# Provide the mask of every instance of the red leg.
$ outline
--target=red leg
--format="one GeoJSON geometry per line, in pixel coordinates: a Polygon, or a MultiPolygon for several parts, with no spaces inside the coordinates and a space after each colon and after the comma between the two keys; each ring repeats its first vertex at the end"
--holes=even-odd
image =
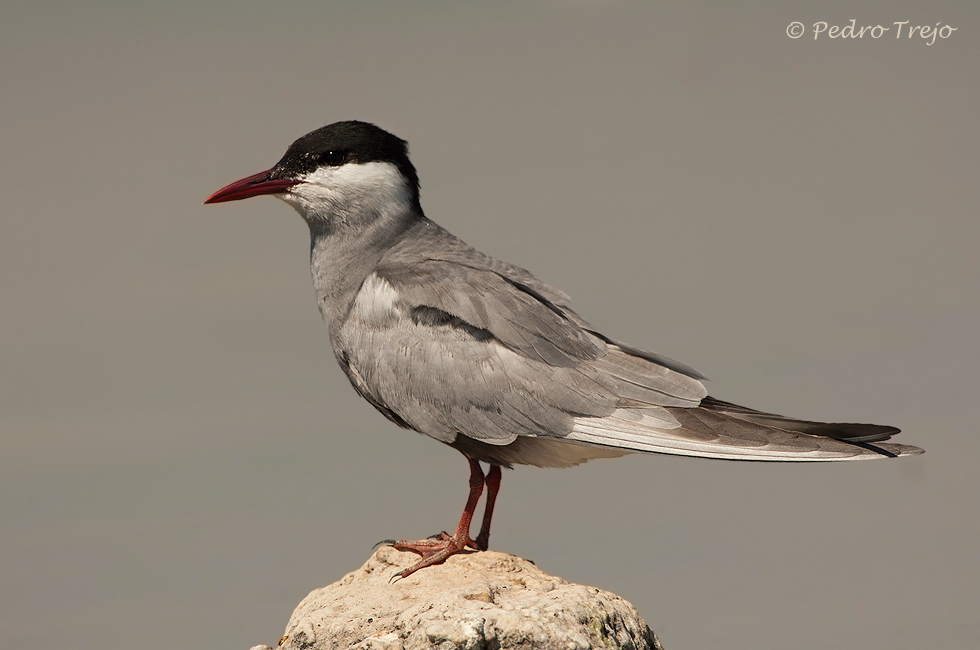
{"type": "Polygon", "coordinates": [[[490,532],[490,527],[495,503],[501,480],[501,470],[499,465],[491,465],[489,471],[486,476],[485,482],[487,487],[487,496],[482,524],[480,531],[475,541],[475,545],[478,550],[487,550],[490,532]]]}
{"type": "Polygon", "coordinates": [[[464,510],[454,535],[442,535],[430,539],[415,541],[395,541],[390,544],[398,550],[415,552],[422,556],[420,561],[395,575],[402,578],[407,577],[419,569],[442,563],[449,557],[464,550],[468,546],[477,546],[469,537],[469,528],[479,499],[482,493],[485,477],[478,461],[468,458],[470,466],[469,493],[464,510]]]}

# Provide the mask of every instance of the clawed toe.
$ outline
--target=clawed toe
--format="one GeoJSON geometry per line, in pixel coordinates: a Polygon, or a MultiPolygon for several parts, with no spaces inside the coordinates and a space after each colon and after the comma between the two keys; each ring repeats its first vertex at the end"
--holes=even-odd
{"type": "Polygon", "coordinates": [[[392,576],[390,582],[407,577],[420,569],[442,563],[452,555],[465,552],[476,547],[474,542],[466,536],[465,538],[446,535],[444,537],[440,535],[438,539],[431,538],[415,541],[396,541],[390,545],[397,550],[414,552],[421,556],[420,560],[411,566],[400,571],[392,576]]]}
{"type": "Polygon", "coordinates": [[[454,549],[454,552],[458,552],[466,548],[472,544],[471,539],[459,540],[448,535],[444,538],[429,538],[422,540],[411,541],[403,540],[395,541],[390,544],[393,548],[402,551],[414,552],[425,558],[449,549],[454,549]]]}

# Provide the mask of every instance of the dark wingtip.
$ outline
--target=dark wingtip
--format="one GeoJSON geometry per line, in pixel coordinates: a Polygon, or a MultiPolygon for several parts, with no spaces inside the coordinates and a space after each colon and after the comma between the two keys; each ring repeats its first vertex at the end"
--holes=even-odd
{"type": "Polygon", "coordinates": [[[883,445],[851,440],[841,441],[872,452],[884,457],[893,458],[923,454],[925,450],[916,446],[891,443],[883,445]]]}

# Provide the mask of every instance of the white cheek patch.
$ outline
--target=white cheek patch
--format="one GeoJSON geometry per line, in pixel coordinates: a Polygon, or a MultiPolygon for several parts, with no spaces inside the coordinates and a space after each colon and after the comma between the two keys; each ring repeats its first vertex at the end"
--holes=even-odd
{"type": "Polygon", "coordinates": [[[409,205],[411,198],[411,191],[406,180],[397,167],[389,162],[372,162],[360,164],[351,163],[335,167],[324,166],[298,178],[301,182],[279,196],[302,213],[307,213],[324,215],[339,211],[347,211],[356,206],[361,209],[376,209],[382,211],[395,207],[399,208],[409,205]]]}

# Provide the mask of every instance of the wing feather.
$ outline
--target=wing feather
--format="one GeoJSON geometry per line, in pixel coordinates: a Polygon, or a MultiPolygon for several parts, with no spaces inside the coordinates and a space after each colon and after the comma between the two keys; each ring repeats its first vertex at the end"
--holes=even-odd
{"type": "Polygon", "coordinates": [[[898,432],[896,428],[853,424],[828,425],[756,411],[708,397],[699,372],[672,360],[619,343],[599,334],[566,306],[551,299],[564,296],[516,267],[426,258],[412,262],[382,262],[363,283],[333,343],[356,389],[391,419],[489,461],[553,465],[636,451],[743,460],[820,461],[922,453],[916,447],[877,443],[898,432]],[[606,450],[571,455],[546,440],[606,450]],[[542,443],[515,445],[518,439],[540,438],[542,443]],[[492,451],[515,444],[509,453],[492,451]]]}

